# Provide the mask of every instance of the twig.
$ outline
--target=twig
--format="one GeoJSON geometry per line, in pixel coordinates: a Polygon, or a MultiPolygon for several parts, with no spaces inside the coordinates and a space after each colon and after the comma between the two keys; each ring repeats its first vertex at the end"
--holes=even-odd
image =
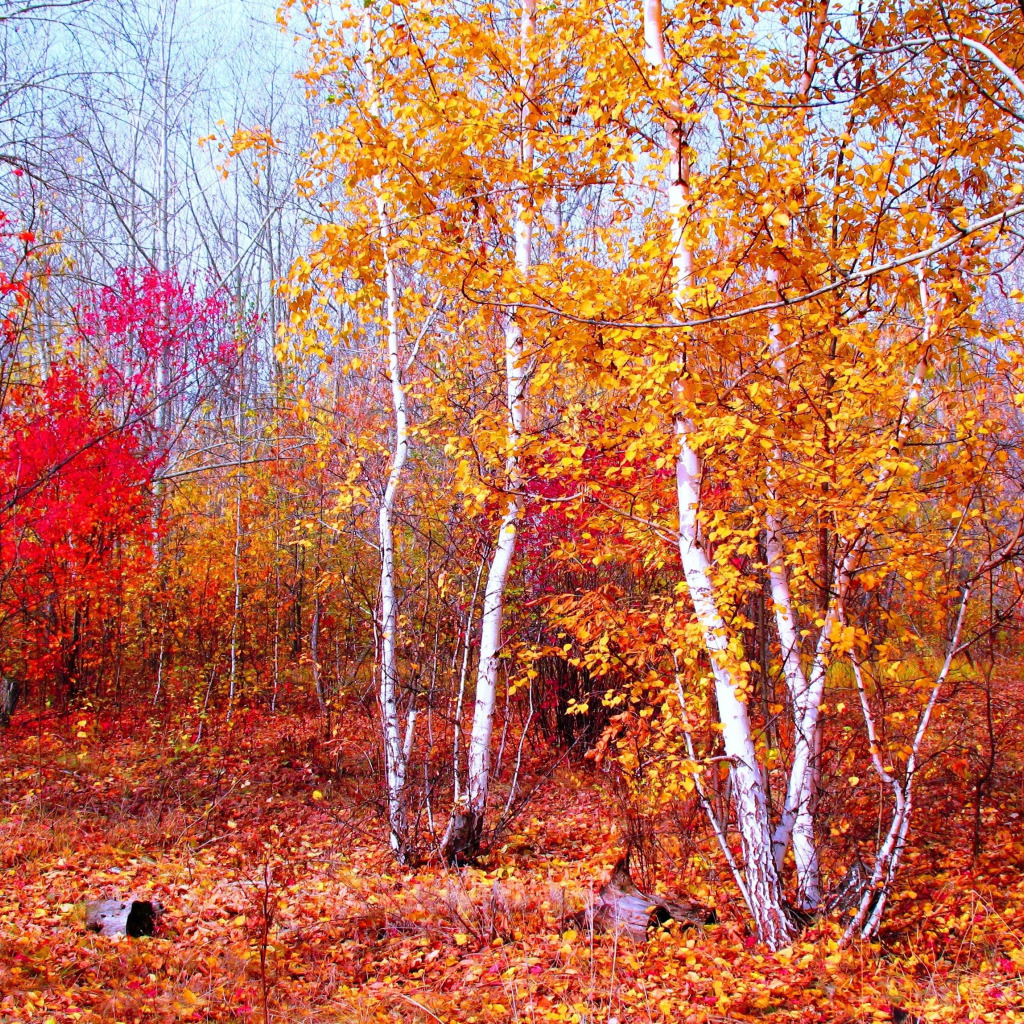
{"type": "Polygon", "coordinates": [[[416,1007],[421,1011],[429,1016],[440,1024],[446,1024],[446,1022],[432,1011],[417,1001],[401,992],[395,991],[392,994],[416,1007]]]}

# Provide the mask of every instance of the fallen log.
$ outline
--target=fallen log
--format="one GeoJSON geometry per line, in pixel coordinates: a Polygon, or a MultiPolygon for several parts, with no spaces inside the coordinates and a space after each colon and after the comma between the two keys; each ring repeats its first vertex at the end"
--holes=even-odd
{"type": "Polygon", "coordinates": [[[584,927],[626,934],[638,940],[646,939],[649,929],[674,921],[692,927],[717,923],[717,915],[714,909],[695,902],[674,900],[642,892],[631,878],[628,854],[617,863],[609,880],[602,888],[594,905],[576,916],[584,927]]]}
{"type": "Polygon", "coordinates": [[[88,903],[86,907],[85,925],[87,930],[96,932],[106,937],[125,935],[135,938],[153,935],[160,907],[149,901],[131,900],[127,901],[111,900],[99,900],[88,903]]]}

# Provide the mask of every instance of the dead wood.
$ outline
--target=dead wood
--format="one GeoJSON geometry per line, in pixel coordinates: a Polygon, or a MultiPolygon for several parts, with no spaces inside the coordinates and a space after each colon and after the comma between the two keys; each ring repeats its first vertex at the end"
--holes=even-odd
{"type": "Polygon", "coordinates": [[[20,695],[20,686],[18,681],[7,677],[0,677],[0,729],[8,726],[16,708],[20,695]]]}
{"type": "Polygon", "coordinates": [[[924,1024],[924,1018],[914,1014],[900,1007],[893,1005],[890,1010],[891,1019],[896,1024],[924,1024]]]}
{"type": "Polygon", "coordinates": [[[156,921],[160,910],[160,906],[149,901],[131,900],[127,901],[111,900],[99,900],[87,904],[85,923],[87,930],[96,932],[106,937],[125,935],[135,938],[153,935],[156,921]]]}
{"type": "Polygon", "coordinates": [[[449,865],[474,864],[480,851],[483,821],[481,816],[474,814],[468,807],[461,805],[453,810],[448,827],[440,845],[441,855],[444,862],[449,865]]]}
{"type": "Polygon", "coordinates": [[[640,941],[647,937],[648,929],[673,921],[686,925],[707,925],[717,922],[716,910],[695,902],[675,900],[642,892],[631,878],[628,853],[616,865],[610,878],[600,891],[595,905],[576,916],[584,927],[627,934],[640,941]]]}
{"type": "Polygon", "coordinates": [[[823,914],[846,914],[859,907],[871,883],[871,873],[860,857],[856,857],[842,878],[830,891],[823,902],[821,910],[823,914]]]}

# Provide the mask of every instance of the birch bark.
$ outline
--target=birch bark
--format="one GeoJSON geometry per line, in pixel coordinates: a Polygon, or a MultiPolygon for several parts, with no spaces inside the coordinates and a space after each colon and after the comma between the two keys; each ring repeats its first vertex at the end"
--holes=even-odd
{"type": "Polygon", "coordinates": [[[939,695],[946,681],[954,658],[967,645],[961,645],[964,621],[971,590],[968,584],[962,593],[955,626],[943,664],[932,685],[928,700],[918,722],[902,782],[897,779],[891,769],[887,771],[878,754],[875,726],[868,702],[860,662],[854,657],[853,663],[857,687],[872,753],[873,765],[882,782],[892,787],[894,798],[894,811],[891,825],[877,854],[871,877],[855,916],[844,933],[842,945],[846,946],[859,931],[862,938],[870,938],[878,929],[890,889],[901,860],[909,830],[913,805],[914,783],[923,741],[939,695]]]}
{"type": "MultiPolygon", "coordinates": [[[[522,482],[519,449],[526,409],[526,385],[523,334],[513,307],[505,331],[506,395],[508,410],[508,427],[506,465],[507,505],[500,527],[485,586],[473,722],[467,752],[467,805],[459,831],[462,850],[470,854],[478,848],[489,789],[491,770],[490,759],[506,581],[516,546],[519,520],[523,509],[522,482]]],[[[533,166],[534,146],[531,136],[531,109],[535,84],[531,66],[530,46],[536,30],[536,0],[524,0],[520,22],[520,84],[521,94],[519,133],[520,167],[527,173],[533,166]]],[[[524,193],[516,204],[513,226],[516,268],[523,278],[530,274],[533,258],[533,233],[532,214],[527,197],[524,193]]]]}
{"type": "Polygon", "coordinates": [[[405,749],[411,749],[414,718],[410,713],[408,744],[403,743],[399,718],[399,696],[400,680],[397,663],[398,609],[395,588],[394,510],[409,449],[407,402],[401,374],[397,317],[398,301],[394,265],[389,253],[390,221],[385,201],[378,188],[376,205],[385,257],[385,319],[387,327],[388,372],[390,379],[395,432],[391,466],[379,512],[379,542],[381,554],[381,672],[380,695],[383,728],[390,843],[399,861],[405,860],[405,823],[404,788],[406,769],[405,749]]]}
{"type": "MultiPolygon", "coordinates": [[[[794,699],[794,758],[790,773],[785,806],[774,837],[777,862],[781,864],[788,842],[792,837],[804,901],[808,907],[814,907],[820,899],[820,880],[813,834],[813,816],[818,797],[818,758],[822,737],[821,705],[823,700],[828,666],[835,630],[845,619],[845,606],[851,583],[867,543],[869,510],[874,500],[885,494],[891,473],[883,466],[844,556],[839,560],[832,588],[833,594],[818,639],[809,679],[794,699]]],[[[921,354],[908,390],[905,416],[896,425],[892,451],[898,454],[902,445],[902,429],[906,419],[913,415],[919,403],[935,328],[933,312],[922,273],[920,277],[920,290],[924,323],[921,354]]]]}
{"type": "MultiPolygon", "coordinates": [[[[814,834],[815,813],[817,805],[821,733],[819,708],[824,691],[825,667],[822,658],[816,656],[809,683],[801,662],[801,647],[794,614],[786,564],[782,522],[774,509],[766,515],[766,547],[770,586],[781,650],[783,669],[792,706],[796,736],[794,763],[781,820],[772,839],[777,867],[781,873],[788,844],[792,841],[798,881],[798,903],[801,909],[814,910],[821,900],[820,866],[814,834]],[[794,789],[792,785],[799,770],[799,785],[794,789]],[[810,704],[817,706],[810,716],[810,704]]],[[[829,0],[819,0],[805,48],[804,68],[796,90],[796,102],[803,107],[802,120],[806,117],[806,106],[819,62],[823,37],[828,23],[829,0]]],[[[770,343],[775,370],[783,376],[786,372],[786,363],[778,320],[773,320],[770,330],[770,343]]],[[[774,475],[769,473],[769,498],[776,499],[774,475]]],[[[827,621],[820,638],[828,642],[832,623],[827,621]]],[[[768,275],[770,283],[779,284],[778,272],[771,270],[768,275]]],[[[827,654],[819,643],[819,655],[827,654]]]]}
{"type": "MultiPolygon", "coordinates": [[[[727,629],[717,602],[709,561],[700,538],[699,520],[701,461],[688,442],[694,428],[685,411],[680,410],[674,426],[679,446],[676,469],[679,516],[679,547],[684,575],[713,671],[724,747],[730,760],[737,824],[742,841],[746,898],[760,939],[772,948],[780,948],[789,942],[795,930],[784,904],[781,883],[773,854],[765,784],[757,759],[744,682],[728,649],[727,629]]],[[[674,302],[685,309],[694,280],[694,258],[684,230],[690,203],[690,176],[689,159],[679,123],[669,115],[665,122],[667,156],[670,175],[668,188],[669,210],[673,226],[674,302]]],[[[664,75],[667,66],[660,0],[644,0],[645,57],[657,77],[664,75]]],[[[690,397],[681,388],[680,405],[690,397]]]]}
{"type": "MultiPolygon", "coordinates": [[[[392,226],[380,176],[374,182],[374,196],[384,262],[385,314],[388,371],[394,420],[394,444],[390,467],[378,514],[378,532],[381,557],[380,584],[380,623],[381,645],[380,692],[390,846],[401,864],[406,860],[405,780],[407,764],[407,751],[411,751],[416,710],[411,708],[404,741],[400,720],[399,695],[401,683],[397,662],[398,607],[395,586],[394,514],[404,469],[409,455],[409,436],[406,394],[402,379],[398,322],[398,294],[394,262],[391,253],[392,226]]],[[[366,50],[365,66],[371,111],[375,116],[379,114],[380,105],[372,56],[372,26],[368,8],[363,22],[366,50]]]]}

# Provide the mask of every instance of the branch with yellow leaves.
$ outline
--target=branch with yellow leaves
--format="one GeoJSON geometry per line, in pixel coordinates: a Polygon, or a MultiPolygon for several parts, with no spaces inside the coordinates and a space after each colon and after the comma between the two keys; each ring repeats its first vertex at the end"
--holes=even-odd
{"type": "Polygon", "coordinates": [[[1002,229],[1006,222],[1024,214],[1024,202],[993,215],[970,222],[927,248],[841,276],[839,280],[797,295],[698,318],[684,320],[638,321],[584,317],[547,303],[534,303],[489,299],[478,293],[473,295],[468,275],[463,281],[460,289],[463,297],[472,303],[506,309],[527,309],[581,324],[605,328],[663,330],[687,330],[794,307],[846,288],[861,285],[876,277],[926,260],[992,228],[1002,229]]]}

